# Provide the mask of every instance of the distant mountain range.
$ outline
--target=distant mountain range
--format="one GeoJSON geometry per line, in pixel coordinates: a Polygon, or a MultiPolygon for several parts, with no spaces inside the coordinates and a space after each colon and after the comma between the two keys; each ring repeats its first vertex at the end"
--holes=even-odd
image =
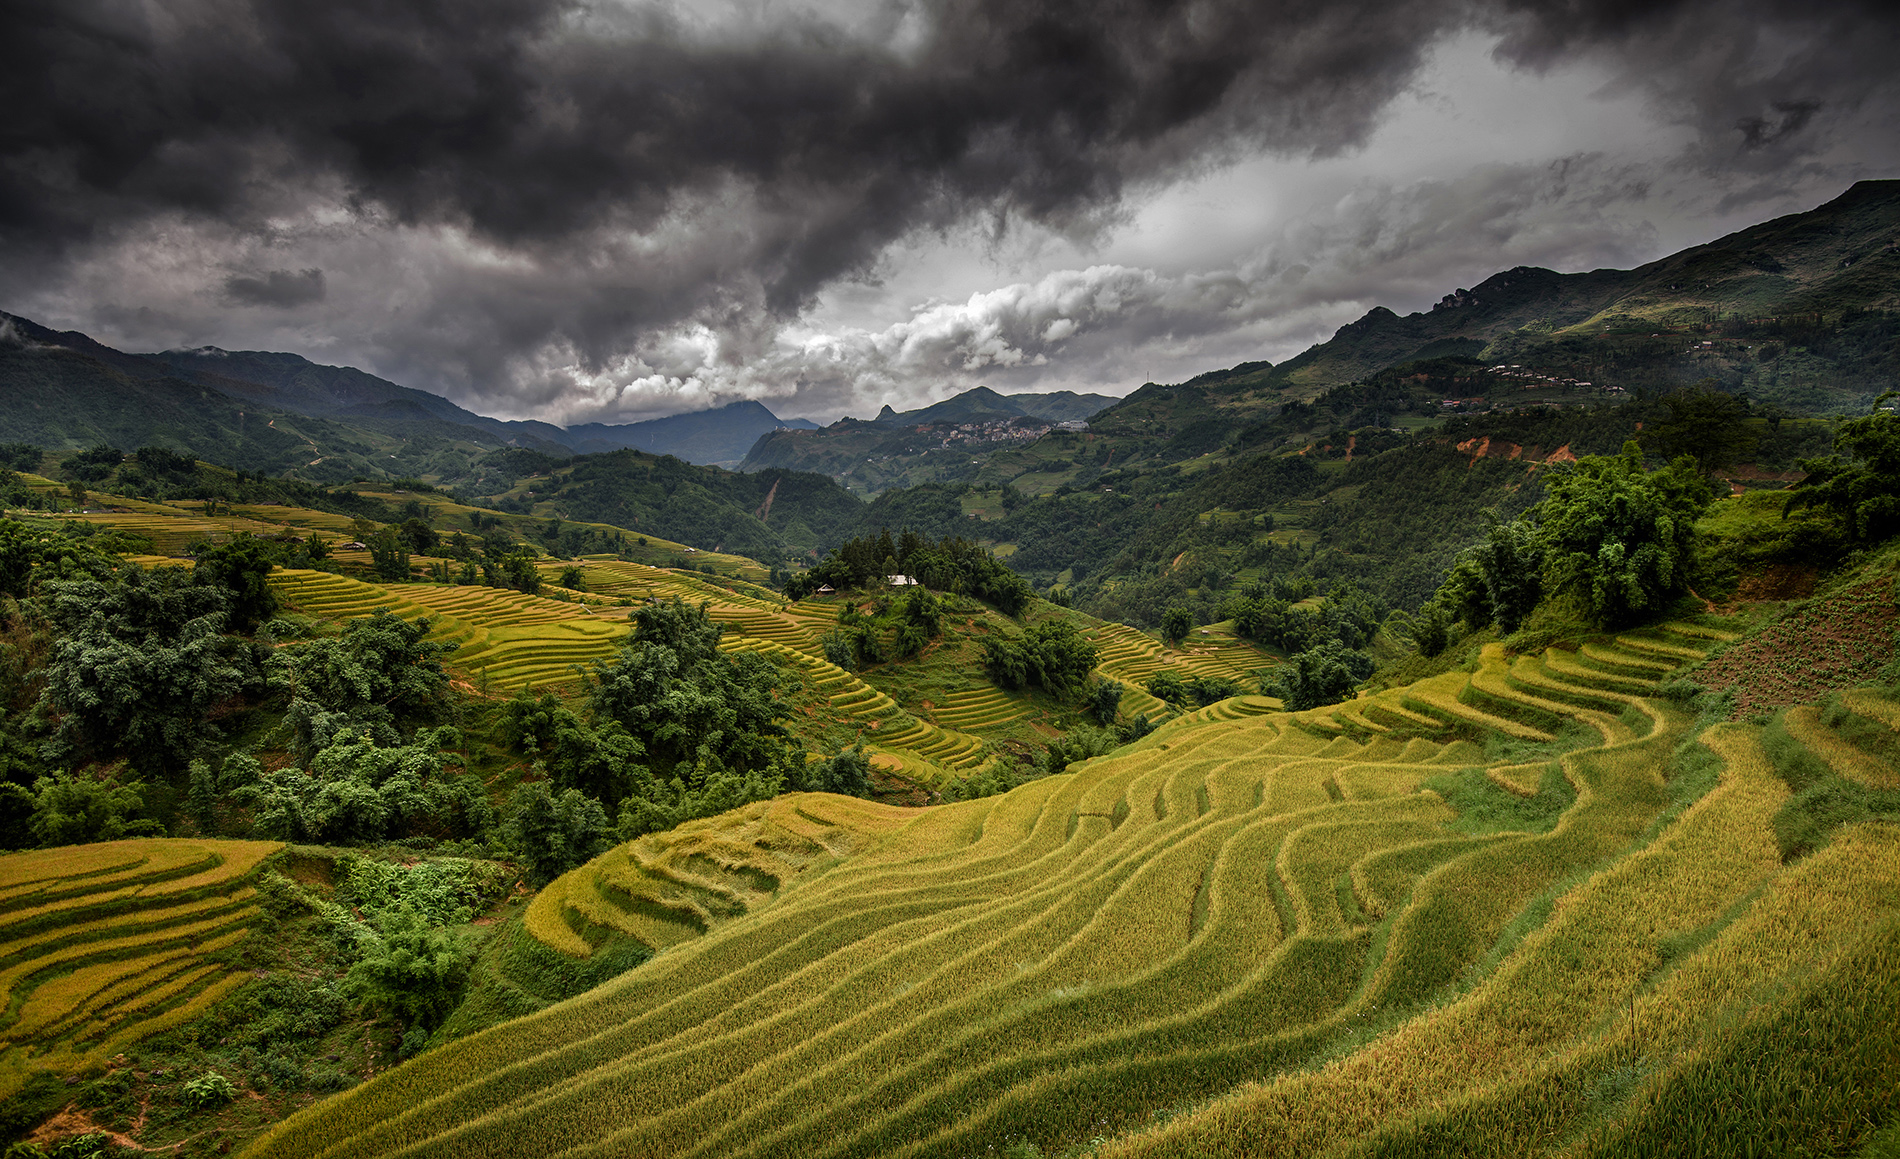
{"type": "Polygon", "coordinates": [[[1429,310],[1402,316],[1378,306],[1322,343],[1266,371],[1262,383],[1308,393],[1362,378],[1401,362],[1452,355],[1509,361],[1530,350],[1621,337],[1644,337],[1659,331],[1745,319],[1841,319],[1844,311],[1900,308],[1900,180],[1859,181],[1839,197],[1811,211],[1774,219],[1627,271],[1603,269],[1569,275],[1530,266],[1500,272],[1473,287],[1455,289],[1429,310]]]}
{"type": "MultiPolygon", "coordinates": [[[[359,447],[325,422],[405,442],[420,438],[468,444],[471,448],[511,446],[553,454],[595,454],[628,448],[677,457],[694,464],[736,467],[762,436],[777,430],[816,430],[819,425],[804,418],[782,419],[756,400],[629,424],[585,423],[566,428],[540,421],[509,421],[478,414],[437,395],[394,383],[352,367],[322,365],[291,353],[223,350],[215,347],[128,354],[74,331],[55,331],[24,318],[0,312],[0,380],[17,406],[0,406],[0,439],[70,449],[104,442],[129,448],[158,440],[226,462],[234,445],[259,441],[244,432],[255,426],[295,433],[250,447],[253,468],[289,469],[306,449],[305,467],[339,449],[354,467],[379,467],[374,444],[359,447]]],[[[898,414],[886,406],[874,422],[907,425],[1028,416],[1059,422],[1086,417],[1117,401],[1108,396],[1068,392],[1004,396],[981,386],[930,406],[898,414]]]]}
{"type": "Polygon", "coordinates": [[[546,422],[501,420],[478,414],[431,393],[393,383],[358,369],[317,364],[296,354],[202,348],[151,353],[125,353],[74,331],[55,331],[22,317],[0,313],[0,441],[28,442],[56,449],[108,443],[128,449],[159,441],[213,460],[256,469],[287,470],[333,460],[349,469],[387,474],[388,442],[444,441],[479,450],[513,446],[559,456],[631,449],[675,456],[694,464],[736,464],[761,434],[780,428],[811,429],[817,425],[805,419],[781,420],[756,400],[632,424],[583,424],[567,429],[546,422]]]}
{"type": "MultiPolygon", "coordinates": [[[[1324,342],[1282,363],[1250,362],[1171,386],[1148,383],[1123,398],[1067,392],[1003,395],[983,386],[921,408],[818,427],[806,420],[782,420],[756,401],[631,424],[557,425],[494,419],[356,369],[319,365],[294,354],[200,349],[136,355],[0,313],[0,439],[66,451],[105,442],[126,449],[156,442],[234,467],[293,475],[315,483],[408,476],[457,481],[489,494],[481,456],[507,446],[558,458],[630,449],[711,465],[821,471],[867,495],[922,482],[994,478],[1017,459],[1024,473],[1047,475],[1045,453],[1029,454],[1009,419],[1090,420],[1089,444],[1119,467],[1199,456],[1227,443],[1258,448],[1259,428],[1331,389],[1435,358],[1534,364],[1553,379],[1613,382],[1632,391],[1659,391],[1702,380],[1802,414],[1853,410],[1900,377],[1900,343],[1891,311],[1900,306],[1900,181],[1863,181],[1816,210],[1775,219],[1633,269],[1566,274],[1523,266],[1447,294],[1435,308],[1405,316],[1377,307],[1324,342]],[[982,423],[983,431],[943,433],[943,424],[982,423]]],[[[1470,383],[1459,391],[1505,395],[1470,383]]]]}
{"type": "Polygon", "coordinates": [[[742,400],[719,408],[675,415],[626,425],[583,424],[567,428],[562,441],[580,454],[620,449],[635,449],[657,454],[670,454],[696,464],[735,465],[763,433],[778,429],[817,429],[818,424],[803,418],[781,419],[756,400],[742,400]]]}
{"type": "Polygon", "coordinates": [[[1118,398],[1097,394],[1077,394],[1067,390],[1043,394],[1026,393],[1004,396],[982,385],[932,405],[904,412],[895,412],[887,404],[871,422],[889,426],[906,426],[1000,420],[1015,417],[1038,418],[1053,423],[1082,420],[1118,402],[1118,398]]]}

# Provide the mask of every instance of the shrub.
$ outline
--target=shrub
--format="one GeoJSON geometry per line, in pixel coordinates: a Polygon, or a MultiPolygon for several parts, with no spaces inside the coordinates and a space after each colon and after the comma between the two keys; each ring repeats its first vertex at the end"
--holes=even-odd
{"type": "Polygon", "coordinates": [[[201,1110],[222,1105],[237,1097],[238,1089],[230,1080],[220,1073],[212,1071],[187,1081],[182,1088],[182,1094],[186,1103],[196,1110],[201,1110]]]}

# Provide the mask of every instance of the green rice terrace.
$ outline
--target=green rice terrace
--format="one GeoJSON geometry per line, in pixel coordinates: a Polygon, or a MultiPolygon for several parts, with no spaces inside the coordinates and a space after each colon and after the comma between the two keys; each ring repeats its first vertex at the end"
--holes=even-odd
{"type": "Polygon", "coordinates": [[[909,1156],[1086,1152],[1105,1156],[1846,1154],[1891,1142],[1900,1105],[1900,827],[1826,805],[1893,791],[1900,701],[1866,689],[1776,717],[1713,725],[1678,676],[1742,629],[1712,615],[1516,656],[1486,646],[1465,669],[1300,714],[1245,696],[1174,719],[1133,745],[997,796],[913,811],[815,793],[784,797],[625,844],[553,883],[528,910],[525,928],[548,947],[579,960],[624,935],[657,948],[652,961],[570,1001],[449,1043],[286,1120],[246,1152],[256,1156],[909,1156]]]}
{"type": "Polygon", "coordinates": [[[195,1019],[250,978],[211,957],[243,939],[259,912],[253,880],[260,863],[282,845],[251,841],[136,839],[0,856],[0,1101],[14,1097],[31,1072],[63,1073],[98,1064],[133,1043],[195,1019]]]}
{"type": "MultiPolygon", "coordinates": [[[[574,689],[590,665],[609,660],[632,634],[627,605],[676,598],[706,606],[709,617],[725,628],[722,650],[760,652],[798,676],[794,730],[829,744],[863,744],[881,770],[929,787],[986,767],[994,741],[1012,738],[1033,743],[1047,736],[1051,705],[997,687],[983,674],[976,640],[1008,623],[991,610],[966,613],[944,638],[915,660],[854,673],[824,659],[821,644],[848,602],[841,597],[787,601],[776,593],[746,584],[721,585],[693,573],[613,559],[589,559],[576,564],[542,562],[543,595],[477,586],[382,582],[308,569],[279,569],[269,579],[288,608],[322,620],[343,622],[385,609],[407,620],[429,619],[430,639],[457,645],[446,661],[470,691],[505,697],[524,690],[574,689]],[[554,586],[563,573],[577,567],[582,591],[554,586]]],[[[1276,659],[1218,624],[1172,648],[1134,628],[1061,613],[1087,625],[1081,633],[1099,648],[1098,676],[1126,683],[1125,710],[1163,718],[1173,711],[1140,686],[1164,668],[1189,676],[1220,676],[1253,687],[1276,659]]]]}

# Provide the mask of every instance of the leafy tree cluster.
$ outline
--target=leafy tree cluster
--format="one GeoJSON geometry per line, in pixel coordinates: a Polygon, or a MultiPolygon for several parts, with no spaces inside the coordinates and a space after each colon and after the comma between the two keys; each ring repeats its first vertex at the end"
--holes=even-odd
{"type": "Polygon", "coordinates": [[[1018,615],[1034,596],[1028,583],[983,547],[956,536],[934,540],[907,529],[895,538],[886,529],[875,536],[865,536],[847,540],[808,571],[787,581],[786,592],[794,598],[804,598],[827,584],[837,590],[883,589],[891,575],[908,575],[929,589],[978,598],[1008,615],[1018,615]]]}
{"type": "Polygon", "coordinates": [[[267,771],[246,757],[228,759],[222,783],[236,783],[231,796],[253,810],[253,833],[262,837],[321,844],[358,844],[419,838],[446,839],[486,837],[495,820],[480,778],[451,775],[445,767],[458,761],[449,751],[460,739],[454,729],[421,730],[408,743],[380,744],[367,731],[345,730],[312,756],[307,769],[293,766],[267,771]]]}
{"type": "Polygon", "coordinates": [[[1592,457],[1552,472],[1538,515],[1538,536],[1544,544],[1544,583],[1550,591],[1576,595],[1596,622],[1607,627],[1624,627],[1659,613],[1686,590],[1695,521],[1714,498],[1713,490],[1693,460],[1685,456],[1654,472],[1646,472],[1639,449],[1628,444],[1618,457],[1592,457]]]}
{"type": "Polygon", "coordinates": [[[594,666],[585,703],[573,707],[551,695],[520,695],[505,707],[500,733],[505,744],[538,762],[548,779],[523,785],[512,802],[511,839],[544,880],[592,856],[611,839],[625,840],[797,788],[868,794],[868,763],[859,751],[812,763],[791,742],[782,721],[788,714],[776,691],[793,678],[758,653],[718,651],[721,625],[677,599],[634,609],[635,635],[613,661],[594,666]]]}
{"type": "Polygon", "coordinates": [[[235,599],[229,590],[179,568],[150,571],[129,567],[110,578],[46,582],[41,603],[56,640],[44,672],[43,708],[53,724],[46,755],[55,763],[82,762],[126,755],[142,771],[164,775],[180,771],[199,746],[220,736],[213,711],[238,698],[254,698],[264,693],[270,646],[225,633],[235,599]]]}
{"type": "Polygon", "coordinates": [[[1302,652],[1327,641],[1335,641],[1349,650],[1367,647],[1392,613],[1385,599],[1350,580],[1336,584],[1316,606],[1307,604],[1317,587],[1309,578],[1281,576],[1270,584],[1254,582],[1221,609],[1234,622],[1237,633],[1288,653],[1302,652]]]}
{"type": "Polygon", "coordinates": [[[273,648],[269,631],[254,640],[232,628],[288,631],[266,579],[271,566],[267,542],[242,537],[205,553],[194,569],[123,567],[84,579],[42,579],[49,561],[70,560],[0,524],[7,559],[33,556],[39,566],[12,570],[13,584],[36,593],[21,613],[21,629],[32,626],[30,661],[9,641],[0,651],[14,713],[32,687],[31,713],[0,721],[0,761],[11,787],[0,792],[0,826],[9,845],[99,840],[145,831],[180,802],[200,831],[256,832],[298,840],[365,841],[414,836],[469,837],[483,834],[492,819],[480,782],[445,774],[441,750],[455,742],[451,732],[407,732],[439,715],[448,679],[439,658],[454,646],[427,642],[428,622],[409,624],[386,612],[347,625],[341,636],[273,648]],[[267,770],[247,754],[226,752],[226,723],[268,703],[285,704],[285,733],[303,765],[267,770]]]}
{"type": "Polygon", "coordinates": [[[1581,614],[1604,628],[1625,627],[1662,612],[1686,590],[1697,519],[1715,495],[1696,459],[1684,454],[1660,470],[1647,471],[1639,444],[1630,440],[1617,456],[1590,456],[1549,471],[1545,498],[1522,518],[1505,523],[1490,519],[1485,538],[1465,551],[1420,616],[1415,635],[1422,652],[1434,655],[1448,643],[1450,624],[1459,620],[1472,630],[1496,623],[1507,632],[1515,630],[1547,595],[1572,599],[1581,614]]]}
{"type": "Polygon", "coordinates": [[[245,1031],[252,1038],[317,1035],[346,1016],[352,1006],[373,1018],[393,1022],[404,1032],[402,1054],[415,1054],[460,1002],[475,955],[471,938],[458,929],[504,894],[514,878],[496,864],[455,857],[433,858],[404,866],[364,856],[344,856],[335,864],[336,890],[329,900],[315,899],[282,877],[267,877],[264,892],[280,906],[301,905],[314,911],[337,948],[343,979],[313,1004],[300,995],[284,995],[258,1011],[260,1025],[245,1031]],[[302,1025],[286,1024],[286,1015],[301,1017],[302,1025]]]}
{"type": "Polygon", "coordinates": [[[1030,626],[1021,636],[1006,638],[988,637],[983,642],[986,670],[996,684],[1007,689],[1040,687],[1060,698],[1078,697],[1085,689],[1089,675],[1096,665],[1098,654],[1095,645],[1082,636],[1073,623],[1065,619],[1051,619],[1030,626]]]}
{"type": "Polygon", "coordinates": [[[1900,400],[1900,392],[1890,391],[1878,396],[1869,414],[1844,422],[1837,433],[1835,447],[1843,454],[1830,459],[1805,460],[1801,465],[1808,475],[1793,489],[1783,513],[1806,508],[1823,508],[1840,518],[1850,539],[1871,543],[1900,534],[1900,417],[1895,414],[1894,400],[1900,400]]]}
{"type": "Polygon", "coordinates": [[[1287,711],[1300,711],[1338,702],[1347,698],[1356,687],[1371,676],[1375,667],[1370,657],[1345,647],[1336,640],[1326,640],[1289,658],[1265,684],[1264,690],[1281,698],[1287,711]]]}
{"type": "Polygon", "coordinates": [[[866,612],[854,603],[848,603],[840,609],[839,627],[825,634],[820,643],[829,661],[850,672],[863,665],[881,663],[886,657],[885,637],[888,633],[896,655],[907,658],[919,654],[930,640],[939,637],[948,601],[919,586],[912,586],[896,599],[881,595],[866,612]]]}
{"type": "Polygon", "coordinates": [[[21,600],[36,594],[44,582],[55,580],[102,579],[112,576],[125,566],[120,560],[86,539],[74,538],[53,527],[36,526],[14,519],[0,519],[0,596],[21,600]]]}
{"type": "Polygon", "coordinates": [[[1175,707],[1202,707],[1239,694],[1243,691],[1236,682],[1225,678],[1201,676],[1183,678],[1179,673],[1163,670],[1150,677],[1144,686],[1150,694],[1175,707]]]}

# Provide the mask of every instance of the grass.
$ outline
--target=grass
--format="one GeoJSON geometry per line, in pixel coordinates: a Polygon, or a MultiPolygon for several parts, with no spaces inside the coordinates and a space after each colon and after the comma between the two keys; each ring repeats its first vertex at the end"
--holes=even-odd
{"type": "MultiPolygon", "coordinates": [[[[791,795],[640,839],[587,864],[538,894],[504,944],[566,966],[575,988],[466,1020],[475,1031],[285,1121],[253,1155],[966,1155],[1034,1144],[1049,1154],[1113,1135],[1105,1154],[1428,1153],[1471,1140],[1473,1153],[1518,1154],[1553,1140],[1586,1154],[1657,1152],[1660,1107],[1730,1091],[1749,1114],[1809,1125],[1852,1112],[1879,1123],[1880,1051],[1855,1053],[1815,1010],[1863,1009],[1886,994],[1849,967],[1878,961],[1900,890],[1879,777],[1890,769],[1891,698],[1857,692],[1775,724],[1709,730],[1657,690],[1735,632],[1701,618],[1512,656],[1486,637],[1424,679],[1297,715],[1252,694],[1173,716],[1143,740],[997,797],[914,811],[818,794],[791,795]],[[1757,1027],[1827,1043],[1823,1056],[1858,1078],[1848,1100],[1789,1106],[1742,1089],[1757,1027]],[[1811,835],[1791,850],[1776,825],[1792,808],[1811,835]]],[[[766,653],[799,675],[799,727],[834,744],[862,740],[880,769],[926,783],[986,766],[999,745],[1065,724],[1058,706],[991,687],[971,661],[995,617],[963,612],[920,660],[847,673],[819,657],[837,602],[787,603],[752,585],[617,560],[586,560],[576,599],[426,584],[380,585],[312,571],[275,577],[303,611],[336,620],[386,606],[406,617],[430,615],[460,677],[496,692],[573,680],[573,666],[610,655],[629,629],[622,600],[687,597],[729,627],[722,648],[766,653]]],[[[234,860],[157,844],[140,852],[89,846],[62,863],[0,857],[0,975],[9,987],[5,1019],[37,1045],[9,1048],[5,1075],[80,1059],[201,1012],[239,981],[216,962],[216,939],[241,935],[251,903],[234,860]]],[[[1218,631],[1173,650],[1129,628],[1093,624],[1104,674],[1131,684],[1123,711],[1141,706],[1137,682],[1158,670],[1249,679],[1267,657],[1218,631]]]]}
{"type": "Polygon", "coordinates": [[[97,1063],[122,1047],[186,1021],[249,978],[221,964],[220,953],[242,940],[259,912],[250,883],[263,861],[282,846],[266,842],[140,839],[0,856],[0,1092],[10,1097],[37,1072],[62,1072],[97,1063]]]}
{"type": "MultiPolygon", "coordinates": [[[[256,1153],[455,1155],[662,1153],[689,1155],[954,1155],[1029,1142],[1050,1150],[1120,1131],[1128,1154],[1308,1150],[1424,1129],[1444,1105],[1493,1106],[1537,1067],[1571,1066],[1582,1092],[1563,1120],[1575,1134],[1651,1078],[1600,1065],[1627,1030],[1614,1016],[1632,996],[1660,1011],[1665,988],[1695,1035],[1716,999],[1689,986],[1712,956],[1753,951],[1743,938],[1789,882],[1769,824],[1788,794],[1746,728],[1710,737],[1722,783],[1683,808],[1664,774],[1696,721],[1632,691],[1669,674],[1610,639],[1596,660],[1560,677],[1541,664],[1522,687],[1502,659],[1432,688],[1463,737],[1324,730],[1322,715],[1183,716],[1138,743],[998,797],[912,813],[815,796],[758,805],[623,848],[583,869],[591,889],[559,888],[565,933],[600,929],[603,900],[644,918],[621,898],[697,908],[704,930],[662,947],[648,964],[577,1000],[448,1045],[283,1126],[256,1153]],[[1558,738],[1514,714],[1594,713],[1558,738]],[[1158,1113],[1205,1103],[1151,1136],[1138,1131],[1158,1113]],[[1564,690],[1623,715],[1555,699],[1564,690]],[[1485,709],[1462,699],[1482,676],[1485,709]]],[[[839,682],[836,704],[876,703],[839,682]]]]}

